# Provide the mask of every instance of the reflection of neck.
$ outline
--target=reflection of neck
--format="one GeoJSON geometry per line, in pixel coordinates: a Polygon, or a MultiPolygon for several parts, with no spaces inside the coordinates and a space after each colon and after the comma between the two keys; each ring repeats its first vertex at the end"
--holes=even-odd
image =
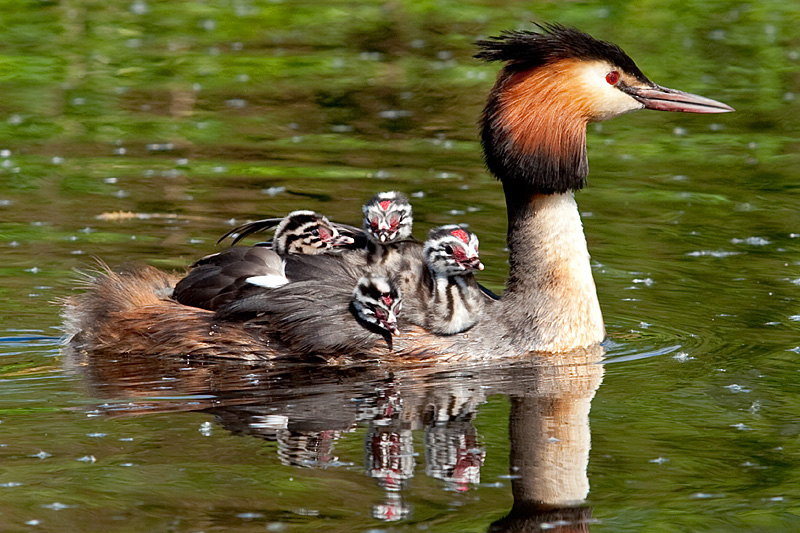
{"type": "Polygon", "coordinates": [[[586,471],[590,446],[590,432],[588,422],[590,399],[584,398],[578,401],[544,397],[518,397],[512,399],[510,428],[512,473],[522,476],[513,483],[514,502],[530,502],[558,506],[574,505],[583,501],[588,493],[589,487],[586,471]]]}
{"type": "Polygon", "coordinates": [[[514,506],[510,515],[501,521],[507,526],[511,522],[536,523],[560,513],[568,521],[584,522],[589,510],[579,508],[589,491],[587,469],[590,446],[589,412],[591,401],[602,379],[603,369],[600,364],[562,366],[551,369],[556,375],[543,377],[535,393],[512,397],[509,427],[510,443],[510,472],[513,476],[512,487],[514,506]]]}

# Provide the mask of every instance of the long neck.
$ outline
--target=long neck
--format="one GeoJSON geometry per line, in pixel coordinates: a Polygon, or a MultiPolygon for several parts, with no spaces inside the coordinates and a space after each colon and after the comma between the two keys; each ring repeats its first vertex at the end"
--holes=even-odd
{"type": "Polygon", "coordinates": [[[508,238],[510,271],[506,292],[496,307],[497,320],[505,323],[512,344],[520,349],[560,352],[601,342],[606,334],[590,266],[590,259],[577,206],[572,192],[557,194],[525,194],[513,187],[505,186],[509,220],[508,238]]]}

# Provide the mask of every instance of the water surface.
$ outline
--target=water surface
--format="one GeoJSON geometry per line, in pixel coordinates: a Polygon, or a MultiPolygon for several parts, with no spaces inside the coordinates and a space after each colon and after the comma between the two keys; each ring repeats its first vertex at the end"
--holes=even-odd
{"type": "Polygon", "coordinates": [[[3,310],[1,326],[0,451],[6,467],[0,477],[0,515],[11,530],[216,531],[499,531],[571,523],[592,531],[796,531],[800,520],[797,358],[800,351],[800,218],[796,215],[800,70],[799,9],[791,3],[699,2],[695,4],[430,2],[136,2],[108,6],[84,2],[6,3],[0,26],[0,234],[3,310]],[[606,363],[534,361],[390,373],[380,368],[250,367],[173,359],[92,361],[61,351],[57,299],[74,293],[74,268],[86,268],[96,256],[112,264],[140,261],[178,271],[215,248],[216,238],[240,221],[306,208],[320,210],[340,222],[358,223],[361,203],[379,190],[399,189],[412,195],[418,237],[437,224],[464,222],[480,235],[486,286],[501,291],[506,270],[504,203],[501,190],[483,167],[474,125],[497,68],[471,59],[474,39],[521,26],[531,19],[566,23],[622,45],[655,82],[726,101],[737,113],[707,116],[641,112],[589,127],[590,183],[578,194],[608,333],[606,363]],[[530,504],[536,499],[554,502],[556,510],[530,504]],[[547,465],[561,465],[560,477],[548,474],[547,465]]]}

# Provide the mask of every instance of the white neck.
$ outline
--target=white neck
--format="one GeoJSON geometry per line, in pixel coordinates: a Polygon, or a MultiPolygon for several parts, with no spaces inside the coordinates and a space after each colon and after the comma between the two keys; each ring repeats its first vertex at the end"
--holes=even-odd
{"type": "Polygon", "coordinates": [[[507,289],[498,305],[491,306],[495,319],[487,322],[506,326],[505,336],[514,348],[524,350],[562,352],[599,343],[605,338],[605,330],[591,270],[590,259],[577,206],[572,191],[561,194],[539,194],[531,196],[527,204],[521,205],[510,214],[508,241],[510,252],[509,260],[511,267],[507,289]]]}

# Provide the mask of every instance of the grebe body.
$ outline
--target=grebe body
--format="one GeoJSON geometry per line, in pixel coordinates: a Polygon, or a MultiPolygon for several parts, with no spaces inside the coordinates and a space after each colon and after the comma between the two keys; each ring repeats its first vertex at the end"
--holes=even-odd
{"type": "MultiPolygon", "coordinates": [[[[509,276],[503,297],[483,308],[479,320],[466,331],[444,336],[414,325],[394,336],[392,349],[380,342],[363,351],[366,356],[407,358],[470,359],[538,352],[566,352],[602,342],[605,331],[574,191],[583,188],[588,171],[585,137],[587,123],[605,120],[639,109],[701,113],[720,113],[734,111],[728,105],[702,97],[665,88],[650,81],[618,46],[595,39],[581,31],[548,24],[537,31],[513,31],[478,43],[478,58],[503,63],[481,118],[481,140],[488,169],[503,183],[508,215],[509,276]]],[[[125,274],[103,274],[90,284],[88,292],[71,300],[66,309],[68,331],[91,347],[150,353],[185,353],[244,358],[269,358],[285,354],[289,347],[253,324],[221,320],[212,311],[191,307],[169,297],[164,274],[145,269],[125,274]],[[181,344],[180,335],[192,340],[181,344]]],[[[424,262],[419,245],[409,245],[397,255],[419,271],[424,262]]],[[[405,309],[416,296],[407,289],[419,284],[413,279],[402,280],[406,272],[395,267],[405,309]]],[[[287,263],[283,270],[291,281],[292,274],[287,263]]],[[[274,270],[270,259],[263,268],[274,270]]]]}

